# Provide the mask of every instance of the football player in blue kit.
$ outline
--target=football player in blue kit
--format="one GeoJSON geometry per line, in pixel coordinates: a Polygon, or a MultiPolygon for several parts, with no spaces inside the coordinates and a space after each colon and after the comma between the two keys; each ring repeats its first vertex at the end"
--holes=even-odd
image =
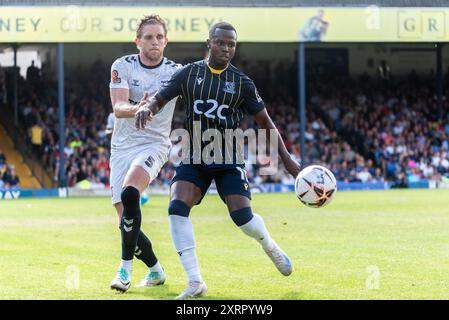
{"type": "Polygon", "coordinates": [[[171,185],[170,202],[168,210],[172,240],[188,277],[188,286],[176,299],[191,298],[204,295],[207,289],[200,272],[196,254],[193,227],[188,216],[192,207],[199,204],[214,179],[219,195],[226,205],[232,220],[245,234],[253,238],[259,243],[281,273],[287,277],[293,270],[292,262],[271,237],[261,216],[251,211],[251,194],[243,163],[238,163],[234,147],[232,161],[215,161],[206,164],[200,154],[205,146],[201,137],[197,137],[198,130],[202,133],[210,129],[218,130],[223,140],[221,146],[227,145],[224,139],[226,130],[238,128],[245,113],[253,116],[259,128],[267,130],[276,130],[278,142],[278,153],[286,169],[295,178],[300,171],[300,164],[291,157],[275,126],[267,112],[264,103],[251,79],[230,63],[235,54],[237,42],[237,32],[231,24],[224,22],[218,22],[211,27],[207,44],[209,54],[207,59],[188,64],[176,72],[168,83],[164,84],[157,94],[151,97],[146,104],[142,104],[135,116],[136,127],[141,130],[165,105],[169,101],[180,95],[186,105],[186,128],[189,132],[190,140],[190,161],[184,161],[177,168],[171,185]]]}

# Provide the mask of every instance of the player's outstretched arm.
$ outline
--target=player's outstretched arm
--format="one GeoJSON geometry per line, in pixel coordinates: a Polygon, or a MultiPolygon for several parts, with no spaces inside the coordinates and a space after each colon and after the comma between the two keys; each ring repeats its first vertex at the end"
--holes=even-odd
{"type": "Polygon", "coordinates": [[[132,105],[128,102],[129,96],[129,89],[121,88],[111,88],[110,91],[111,101],[113,109],[114,114],[116,118],[133,118],[135,114],[138,109],[138,105],[132,105]]]}
{"type": "Polygon", "coordinates": [[[148,95],[146,92],[144,96],[138,105],[138,109],[135,115],[135,125],[137,129],[143,129],[145,126],[147,121],[151,121],[154,115],[162,109],[166,105],[168,101],[164,97],[159,94],[157,94],[148,99],[148,95]]]}
{"type": "MultiPolygon", "coordinates": [[[[300,171],[300,164],[292,158],[285,145],[277,129],[272,120],[265,109],[264,109],[254,115],[254,118],[260,128],[267,130],[276,130],[278,138],[278,151],[279,155],[285,166],[287,171],[294,177],[296,178],[300,171]]],[[[267,138],[270,139],[270,134],[267,134],[267,138]]]]}

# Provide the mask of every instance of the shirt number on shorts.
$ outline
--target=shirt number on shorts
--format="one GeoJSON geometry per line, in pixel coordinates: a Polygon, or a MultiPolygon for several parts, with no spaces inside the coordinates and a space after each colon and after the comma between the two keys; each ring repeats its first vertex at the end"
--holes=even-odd
{"type": "Polygon", "coordinates": [[[246,175],[246,171],[240,167],[235,168],[240,172],[241,176],[241,180],[246,181],[244,182],[248,182],[247,176],[246,175]]]}
{"type": "Polygon", "coordinates": [[[152,167],[154,162],[154,158],[151,156],[150,156],[145,160],[145,164],[150,168],[152,167]]]}
{"type": "Polygon", "coordinates": [[[240,172],[241,176],[241,180],[244,181],[243,185],[245,189],[245,191],[248,191],[249,185],[248,180],[246,175],[246,171],[240,167],[235,168],[240,172]]]}

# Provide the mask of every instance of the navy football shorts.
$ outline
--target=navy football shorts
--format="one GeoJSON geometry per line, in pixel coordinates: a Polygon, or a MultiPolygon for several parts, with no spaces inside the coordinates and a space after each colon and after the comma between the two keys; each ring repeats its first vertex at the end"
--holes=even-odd
{"type": "Polygon", "coordinates": [[[176,168],[176,172],[171,182],[171,185],[177,181],[185,181],[190,182],[197,186],[201,191],[201,200],[196,204],[199,204],[204,196],[207,192],[213,180],[215,180],[217,191],[223,201],[225,201],[225,197],[231,195],[242,195],[250,199],[251,199],[251,192],[250,188],[244,167],[239,165],[208,166],[199,164],[182,164],[176,168]]]}

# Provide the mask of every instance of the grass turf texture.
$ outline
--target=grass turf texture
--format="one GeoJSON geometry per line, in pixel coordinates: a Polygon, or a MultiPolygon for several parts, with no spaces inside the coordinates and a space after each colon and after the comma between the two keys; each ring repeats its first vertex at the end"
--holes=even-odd
{"type": "MultiPolygon", "coordinates": [[[[282,276],[256,242],[245,235],[234,225],[218,196],[207,196],[200,205],[192,210],[191,217],[195,230],[197,249],[202,274],[209,288],[208,299],[449,299],[449,207],[447,203],[449,190],[392,190],[384,191],[339,192],[328,207],[317,209],[306,208],[291,194],[254,194],[253,199],[253,210],[263,216],[271,235],[290,256],[295,266],[295,272],[289,277],[282,276]]],[[[154,197],[142,208],[143,218],[142,227],[152,241],[157,255],[169,276],[165,285],[151,288],[131,288],[126,294],[118,294],[108,288],[120,261],[120,238],[115,211],[107,198],[31,199],[0,201],[0,299],[172,299],[185,288],[186,277],[170,239],[167,213],[168,197],[154,197]]],[[[140,281],[147,269],[140,260],[135,260],[132,279],[133,285],[140,281]]]]}

